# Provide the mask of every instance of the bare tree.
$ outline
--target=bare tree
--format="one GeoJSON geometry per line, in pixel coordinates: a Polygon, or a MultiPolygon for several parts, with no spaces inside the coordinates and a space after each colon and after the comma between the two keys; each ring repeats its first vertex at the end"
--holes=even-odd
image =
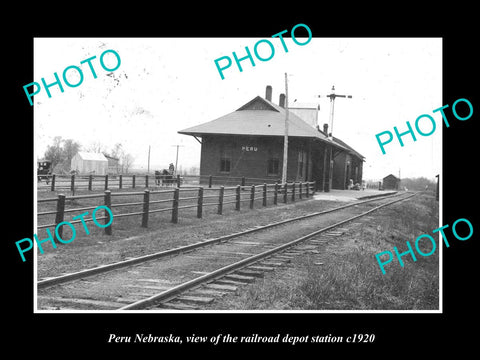
{"type": "Polygon", "coordinates": [[[95,141],[91,143],[85,148],[86,151],[96,153],[102,153],[106,151],[105,148],[105,147],[102,143],[98,141],[95,141]]]}
{"type": "Polygon", "coordinates": [[[71,158],[80,150],[81,144],[71,139],[64,139],[60,136],[56,136],[53,140],[53,145],[49,145],[44,155],[44,159],[52,162],[52,166],[53,172],[66,172],[70,170],[71,158]]]}
{"type": "Polygon", "coordinates": [[[121,143],[116,143],[110,153],[111,156],[115,158],[121,159],[124,154],[124,151],[121,143]]]}
{"type": "Polygon", "coordinates": [[[130,154],[124,154],[121,159],[122,164],[121,165],[122,169],[122,173],[128,173],[129,169],[133,166],[134,161],[134,157],[130,154]]]}

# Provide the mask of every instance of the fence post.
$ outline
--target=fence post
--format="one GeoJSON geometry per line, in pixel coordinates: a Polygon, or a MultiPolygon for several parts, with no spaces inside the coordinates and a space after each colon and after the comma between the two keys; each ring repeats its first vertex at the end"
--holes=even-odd
{"type": "Polygon", "coordinates": [[[103,190],[108,190],[108,183],[109,177],[107,173],[105,176],[105,189],[103,190]]]}
{"type": "Polygon", "coordinates": [[[310,197],[309,196],[310,183],[308,182],[306,182],[306,198],[310,197]]]}
{"type": "Polygon", "coordinates": [[[145,186],[147,189],[149,185],[148,182],[148,175],[149,174],[145,175],[145,186]]]}
{"type": "Polygon", "coordinates": [[[88,190],[91,191],[92,189],[93,174],[92,176],[90,173],[88,183],[88,190]]]}
{"type": "Polygon", "coordinates": [[[222,186],[220,187],[219,196],[219,201],[217,214],[222,215],[223,211],[223,207],[224,193],[224,186],[222,186]]]}
{"type": "Polygon", "coordinates": [[[181,184],[181,176],[179,175],[177,175],[177,187],[180,188],[181,184]]]}
{"type": "Polygon", "coordinates": [[[149,202],[150,192],[147,188],[145,191],[144,189],[143,205],[142,224],[141,226],[145,228],[149,227],[148,226],[149,210],[149,202]]]}
{"type": "Polygon", "coordinates": [[[203,187],[199,187],[198,193],[198,197],[197,214],[197,218],[202,218],[203,208],[203,194],[204,190],[203,187]]]}
{"type": "Polygon", "coordinates": [[[136,174],[132,175],[132,188],[135,188],[135,182],[136,176],[134,175],[136,174]]]}
{"type": "Polygon", "coordinates": [[[263,188],[263,202],[262,204],[264,207],[267,206],[267,185],[268,184],[264,183],[263,188]]]}
{"type": "MultiPolygon", "coordinates": [[[[65,195],[63,194],[59,194],[58,196],[56,214],[55,223],[57,232],[60,238],[61,237],[63,236],[63,225],[59,228],[57,228],[58,224],[64,221],[65,200],[65,195]]],[[[57,240],[56,234],[54,234],[55,240],[57,240]]]]}
{"type": "Polygon", "coordinates": [[[287,199],[288,187],[288,183],[286,183],[288,182],[284,183],[284,187],[283,200],[284,203],[287,203],[287,199]]]}
{"type": "Polygon", "coordinates": [[[75,180],[75,176],[73,173],[71,176],[71,191],[74,192],[75,180]]]}
{"type": "Polygon", "coordinates": [[[123,177],[120,173],[119,178],[119,189],[123,189],[122,188],[123,177]]]}
{"type": "Polygon", "coordinates": [[[212,175],[210,175],[209,178],[209,183],[208,187],[211,188],[212,186],[212,175]]]}
{"type": "Polygon", "coordinates": [[[174,191],[173,201],[172,212],[172,218],[171,222],[174,223],[178,223],[178,214],[179,196],[179,190],[177,187],[174,191]]]}
{"type": "Polygon", "coordinates": [[[250,209],[253,209],[254,208],[255,192],[255,185],[253,185],[251,186],[250,203],[250,209]]]}
{"type": "MultiPolygon", "coordinates": [[[[109,190],[105,190],[104,201],[105,204],[104,205],[110,209],[111,207],[111,191],[109,190]]],[[[111,225],[105,228],[105,234],[108,235],[112,235],[112,227],[111,225]]],[[[109,222],[109,214],[106,209],[104,213],[105,219],[105,224],[109,222]]]]}
{"type": "Polygon", "coordinates": [[[302,199],[302,182],[300,182],[299,185],[299,199],[302,199]]]}
{"type": "Polygon", "coordinates": [[[54,191],[55,189],[55,180],[56,176],[54,173],[52,176],[51,182],[52,180],[51,187],[51,191],[54,191]]]}
{"type": "Polygon", "coordinates": [[[277,205],[278,203],[278,182],[279,181],[275,182],[274,189],[274,201],[273,199],[274,205],[277,205]]]}
{"type": "Polygon", "coordinates": [[[240,209],[240,202],[241,186],[239,185],[237,185],[236,190],[236,203],[235,208],[238,212],[240,209]]]}
{"type": "Polygon", "coordinates": [[[378,181],[378,190],[381,190],[381,181],[378,181]]]}
{"type": "Polygon", "coordinates": [[[241,186],[245,186],[245,176],[242,176],[241,182],[241,186]]]}
{"type": "Polygon", "coordinates": [[[295,202],[296,185],[295,184],[297,183],[293,182],[292,187],[292,202],[295,202]]]}

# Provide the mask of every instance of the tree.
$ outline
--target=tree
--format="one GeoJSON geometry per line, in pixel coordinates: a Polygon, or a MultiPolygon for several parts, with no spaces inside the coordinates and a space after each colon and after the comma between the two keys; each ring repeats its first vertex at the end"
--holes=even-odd
{"type": "Polygon", "coordinates": [[[71,139],[64,139],[60,136],[56,136],[53,140],[53,145],[49,145],[46,150],[44,155],[44,159],[52,162],[52,169],[54,173],[59,172],[66,172],[70,170],[71,159],[78,152],[81,147],[80,143],[77,142],[71,139]]]}
{"type": "Polygon", "coordinates": [[[53,145],[49,145],[46,150],[44,155],[44,159],[47,160],[51,161],[52,165],[52,169],[54,168],[64,160],[61,146],[62,140],[61,136],[56,136],[53,140],[53,145]]]}
{"type": "Polygon", "coordinates": [[[121,143],[116,143],[111,151],[103,153],[106,154],[111,157],[119,159],[119,169],[121,173],[128,173],[129,170],[132,166],[134,161],[134,157],[132,155],[125,152],[121,143]]]}
{"type": "Polygon", "coordinates": [[[124,154],[121,159],[122,172],[127,173],[132,166],[134,161],[134,157],[130,154],[124,154]]]}
{"type": "Polygon", "coordinates": [[[70,170],[70,166],[72,158],[75,156],[80,149],[81,145],[73,140],[71,139],[65,139],[63,143],[63,152],[65,157],[64,162],[65,166],[69,168],[67,169],[70,170]]]}
{"type": "Polygon", "coordinates": [[[95,141],[91,143],[86,148],[86,152],[101,153],[105,152],[105,146],[101,143],[99,141],[95,141]]]}
{"type": "Polygon", "coordinates": [[[121,143],[118,143],[114,145],[114,147],[110,153],[110,156],[116,158],[121,159],[124,154],[124,151],[121,143]]]}

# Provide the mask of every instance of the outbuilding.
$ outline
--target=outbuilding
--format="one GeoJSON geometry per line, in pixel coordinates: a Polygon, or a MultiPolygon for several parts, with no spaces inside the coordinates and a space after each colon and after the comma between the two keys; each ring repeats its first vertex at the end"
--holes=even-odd
{"type": "Polygon", "coordinates": [[[398,190],[399,188],[400,183],[400,179],[391,174],[389,174],[389,175],[383,178],[383,184],[382,188],[385,190],[398,190]]]}
{"type": "Polygon", "coordinates": [[[110,175],[116,175],[120,173],[119,164],[119,158],[117,158],[110,156],[106,154],[103,154],[107,160],[108,162],[108,168],[107,173],[110,175]]]}
{"type": "Polygon", "coordinates": [[[73,157],[71,161],[71,170],[75,171],[77,174],[100,175],[106,175],[108,170],[108,160],[103,154],[99,153],[82,152],[78,152],[73,157]]]}

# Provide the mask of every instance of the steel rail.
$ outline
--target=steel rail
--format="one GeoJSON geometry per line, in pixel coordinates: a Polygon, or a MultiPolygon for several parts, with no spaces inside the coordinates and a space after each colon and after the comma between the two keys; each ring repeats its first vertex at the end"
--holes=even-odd
{"type": "Polygon", "coordinates": [[[178,297],[178,295],[204,284],[218,279],[226,275],[269,257],[286,249],[292,247],[321,233],[327,231],[373,212],[383,207],[391,205],[398,202],[406,200],[418,194],[415,193],[410,196],[381,205],[362,213],[315,231],[311,233],[274,248],[252,256],[221,268],[214,271],[178,285],[161,293],[152,296],[146,299],[143,299],[119,308],[118,310],[134,310],[143,309],[150,306],[157,305],[162,302],[166,302],[178,297]]]}
{"type": "MultiPolygon", "coordinates": [[[[285,224],[336,211],[346,208],[373,201],[391,198],[400,195],[394,194],[388,196],[384,196],[352,203],[333,208],[288,219],[234,233],[216,238],[206,240],[180,247],[166,250],[126,260],[114,263],[102,265],[96,267],[45,279],[37,282],[37,289],[41,289],[47,287],[64,283],[110,271],[165,257],[191,251],[195,249],[221,242],[237,237],[260,231],[285,224]]],[[[166,209],[160,209],[156,210],[150,210],[150,212],[158,212],[168,210],[166,209]]],[[[134,215],[141,215],[143,213],[139,212],[134,215]]],[[[210,205],[218,205],[215,202],[210,205]]],[[[127,215],[133,215],[133,214],[124,214],[127,215]]]]}

